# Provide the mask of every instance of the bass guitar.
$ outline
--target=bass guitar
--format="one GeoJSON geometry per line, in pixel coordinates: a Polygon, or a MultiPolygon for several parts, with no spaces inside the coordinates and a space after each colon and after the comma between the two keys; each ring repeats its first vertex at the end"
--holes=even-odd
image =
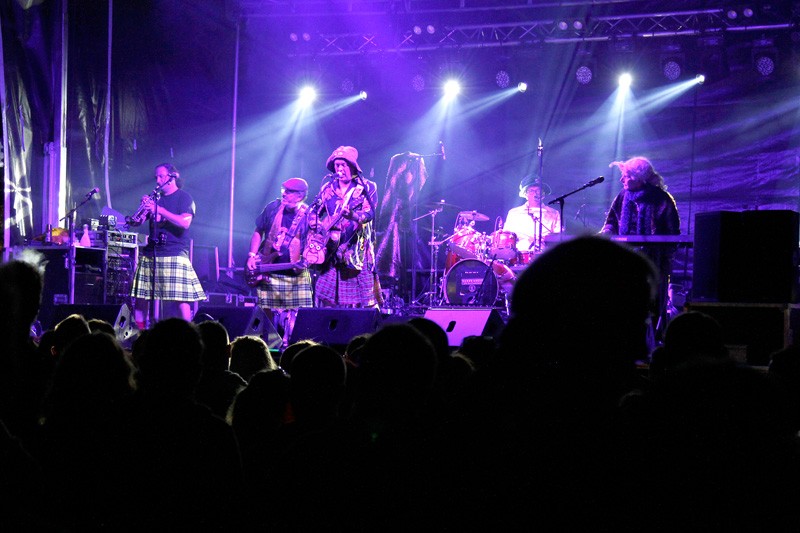
{"type": "Polygon", "coordinates": [[[268,258],[259,253],[256,259],[256,264],[253,269],[245,268],[245,280],[249,287],[254,287],[267,278],[266,273],[273,272],[305,268],[306,264],[302,260],[294,263],[271,263],[270,260],[274,259],[275,255],[270,255],[268,258]]]}

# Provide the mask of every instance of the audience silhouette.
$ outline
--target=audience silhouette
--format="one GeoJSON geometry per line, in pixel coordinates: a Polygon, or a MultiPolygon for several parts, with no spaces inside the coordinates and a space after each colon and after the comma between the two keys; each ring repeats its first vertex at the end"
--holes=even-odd
{"type": "Polygon", "coordinates": [[[119,346],[112,325],[73,314],[34,342],[31,327],[39,308],[43,279],[39,268],[17,261],[0,265],[0,335],[7,347],[0,354],[0,525],[9,530],[198,530],[358,531],[403,530],[800,531],[800,358],[796,344],[773,355],[768,374],[738,363],[727,355],[720,324],[704,313],[686,312],[671,319],[662,345],[650,355],[648,337],[658,275],[652,263],[637,252],[600,237],[578,237],[539,256],[516,280],[507,324],[498,337],[470,336],[453,352],[442,327],[420,316],[352,338],[343,355],[326,345],[304,340],[285,348],[278,368],[265,342],[257,337],[230,338],[221,323],[164,319],[138,336],[129,355],[119,346]]]}

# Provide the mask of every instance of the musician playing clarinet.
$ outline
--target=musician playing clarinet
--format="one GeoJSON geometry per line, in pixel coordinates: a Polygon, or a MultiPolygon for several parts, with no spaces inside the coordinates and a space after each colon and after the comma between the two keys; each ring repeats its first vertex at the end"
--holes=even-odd
{"type": "MultiPolygon", "coordinates": [[[[353,146],[339,146],[328,158],[326,165],[331,174],[320,190],[320,207],[316,212],[319,216],[315,223],[316,234],[324,237],[318,240],[323,248],[324,258],[320,257],[319,275],[315,287],[315,299],[318,307],[376,307],[381,303],[380,286],[375,269],[375,248],[373,232],[373,223],[377,201],[377,186],[375,182],[364,178],[357,161],[358,152],[353,146]]],[[[314,235],[310,233],[308,242],[314,242],[314,235]]]]}
{"type": "Polygon", "coordinates": [[[189,230],[195,215],[195,203],[190,194],[182,190],[182,180],[177,169],[171,163],[164,163],[155,167],[156,188],[149,197],[144,197],[139,210],[150,222],[150,235],[147,244],[141,252],[130,294],[135,300],[135,320],[140,329],[145,329],[156,318],[178,317],[191,322],[193,302],[207,299],[206,295],[189,258],[190,236],[189,230]],[[152,299],[163,302],[163,317],[150,316],[151,303],[152,299]],[[155,273],[155,290],[153,294],[152,283],[155,273]],[[156,267],[154,271],[154,256],[156,267]]]}
{"type": "Polygon", "coordinates": [[[308,191],[308,184],[303,178],[294,177],[282,182],[281,197],[267,204],[256,220],[256,226],[251,238],[246,266],[248,284],[255,285],[260,307],[271,311],[276,328],[283,336],[283,345],[287,345],[299,307],[311,307],[313,303],[311,277],[308,269],[300,259],[308,230],[308,205],[304,202],[308,191]]]}
{"type": "MultiPolygon", "coordinates": [[[[680,222],[675,200],[671,194],[667,192],[663,177],[655,170],[651,162],[643,157],[634,157],[625,161],[615,161],[609,164],[610,168],[617,167],[621,173],[620,181],[624,187],[612,202],[601,233],[616,235],[678,235],[680,231],[680,222]]],[[[661,273],[656,303],[658,307],[657,312],[662,327],[657,327],[657,334],[665,325],[667,298],[667,292],[676,245],[672,244],[656,244],[642,247],[641,251],[652,260],[661,273]]]]}

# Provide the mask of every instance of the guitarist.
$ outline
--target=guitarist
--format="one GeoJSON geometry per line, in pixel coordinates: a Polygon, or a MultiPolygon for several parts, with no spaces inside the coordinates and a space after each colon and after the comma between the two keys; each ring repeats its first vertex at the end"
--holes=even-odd
{"type": "Polygon", "coordinates": [[[287,345],[298,307],[311,307],[313,303],[311,278],[308,269],[301,262],[301,255],[308,230],[308,205],[304,203],[308,190],[308,183],[301,178],[293,177],[282,183],[281,198],[268,203],[256,220],[256,227],[251,237],[246,267],[249,272],[257,271],[259,265],[267,263],[287,264],[287,269],[265,272],[255,277],[259,305],[267,311],[272,311],[276,329],[283,334],[284,345],[287,345]]]}
{"type": "Polygon", "coordinates": [[[318,307],[377,307],[380,303],[380,287],[377,275],[374,271],[375,262],[373,224],[377,202],[377,186],[375,182],[365,179],[357,162],[358,152],[353,146],[341,146],[333,151],[326,164],[332,179],[324,183],[319,194],[320,207],[315,212],[319,217],[312,216],[312,228],[327,236],[325,259],[320,266],[315,288],[315,300],[318,307]]]}

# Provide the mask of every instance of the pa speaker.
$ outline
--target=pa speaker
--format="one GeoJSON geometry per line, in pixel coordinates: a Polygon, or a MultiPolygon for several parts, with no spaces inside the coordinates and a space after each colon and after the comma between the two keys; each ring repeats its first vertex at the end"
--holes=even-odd
{"type": "Polygon", "coordinates": [[[697,301],[753,303],[789,303],[798,301],[797,279],[798,253],[798,233],[800,229],[800,213],[788,210],[760,210],[739,212],[723,211],[700,213],[695,216],[693,298],[697,301]]]}
{"type": "Polygon", "coordinates": [[[271,319],[260,306],[248,307],[214,306],[201,305],[195,314],[194,322],[197,323],[209,320],[217,321],[225,327],[231,339],[241,336],[250,335],[262,338],[272,350],[281,346],[282,339],[272,323],[271,319]]]}
{"type": "Polygon", "coordinates": [[[52,328],[62,320],[73,314],[79,314],[88,320],[93,319],[99,319],[113,325],[117,340],[125,347],[129,347],[139,332],[131,311],[127,304],[66,304],[53,306],[53,324],[42,324],[48,328],[52,328]]]}
{"type": "Polygon", "coordinates": [[[300,308],[290,337],[290,344],[302,340],[311,340],[331,346],[346,346],[353,337],[362,334],[375,332],[379,326],[381,317],[378,309],[348,309],[326,308],[300,308]]]}
{"type": "Polygon", "coordinates": [[[497,310],[490,308],[432,308],[425,311],[424,318],[431,320],[443,328],[447,335],[449,347],[459,347],[466,336],[496,336],[504,328],[504,323],[497,310]]]}

